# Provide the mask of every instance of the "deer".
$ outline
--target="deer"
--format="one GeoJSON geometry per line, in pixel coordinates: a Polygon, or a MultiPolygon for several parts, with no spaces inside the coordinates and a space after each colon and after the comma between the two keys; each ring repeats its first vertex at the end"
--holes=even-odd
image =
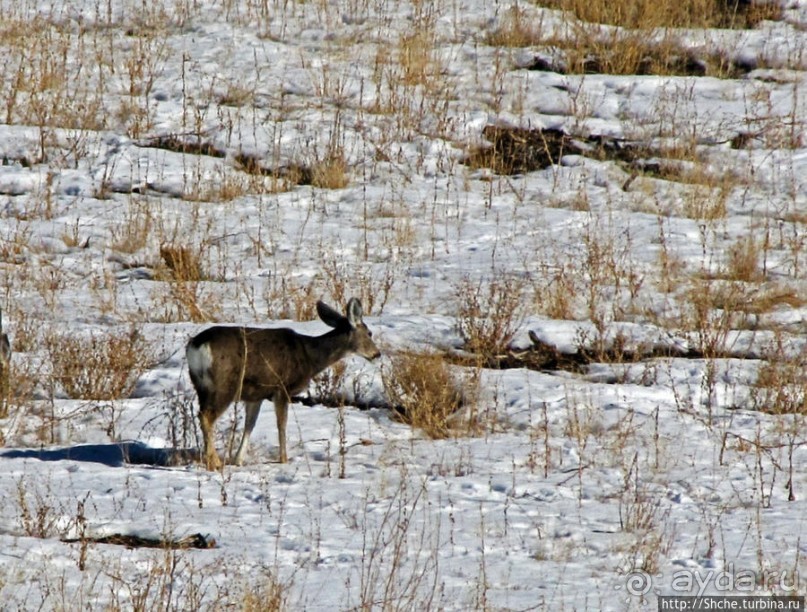
{"type": "Polygon", "coordinates": [[[7,334],[3,331],[2,316],[2,309],[0,309],[0,370],[7,368],[11,357],[11,345],[7,334]]]}
{"type": "Polygon", "coordinates": [[[344,315],[322,301],[315,303],[319,318],[332,329],[323,335],[315,336],[304,335],[288,328],[264,328],[229,326],[209,327],[190,339],[186,347],[186,355],[190,377],[199,401],[199,418],[203,439],[203,460],[208,470],[220,470],[223,464],[216,450],[214,439],[216,421],[231,404],[242,401],[245,409],[244,429],[233,463],[242,466],[249,444],[249,439],[257,421],[263,400],[273,401],[276,415],[280,463],[287,463],[286,434],[288,406],[293,395],[305,389],[313,377],[349,354],[354,353],[370,361],[381,355],[372,338],[372,333],[363,321],[363,309],[359,299],[351,297],[346,306],[344,315]]]}
{"type": "Polygon", "coordinates": [[[9,386],[9,373],[12,349],[8,336],[3,330],[2,317],[2,309],[0,309],[0,409],[7,395],[9,386]]]}

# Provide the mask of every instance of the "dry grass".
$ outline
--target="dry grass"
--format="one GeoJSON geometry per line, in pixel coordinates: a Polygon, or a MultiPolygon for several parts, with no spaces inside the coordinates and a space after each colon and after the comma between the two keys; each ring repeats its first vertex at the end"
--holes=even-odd
{"type": "Polygon", "coordinates": [[[160,247],[160,255],[169,273],[170,278],[179,282],[197,282],[203,279],[204,276],[201,261],[202,256],[199,248],[183,245],[165,244],[160,247]]]}
{"type": "Polygon", "coordinates": [[[210,187],[195,198],[204,201],[214,200],[229,201],[246,194],[274,194],[293,190],[296,186],[307,185],[323,189],[341,189],[350,185],[350,167],[343,149],[339,146],[332,143],[322,153],[314,148],[304,156],[304,161],[296,161],[280,166],[270,167],[262,159],[244,154],[236,155],[235,160],[239,169],[243,172],[242,176],[236,175],[227,180],[209,182],[210,187]]]}
{"type": "Polygon", "coordinates": [[[397,281],[397,268],[391,264],[380,266],[367,265],[355,266],[349,266],[343,261],[338,261],[333,257],[323,256],[321,266],[325,293],[331,301],[341,305],[346,304],[351,297],[359,297],[366,313],[381,314],[397,281]]]}
{"type": "Polygon", "coordinates": [[[505,352],[525,314],[524,292],[526,288],[526,281],[517,277],[504,275],[486,282],[474,282],[467,278],[461,282],[457,289],[457,313],[458,329],[465,342],[465,349],[486,359],[505,352]]]}
{"type": "MultiPolygon", "coordinates": [[[[452,260],[478,229],[465,229],[482,220],[474,210],[475,179],[469,178],[458,194],[453,193],[456,177],[450,153],[426,179],[434,183],[434,202],[446,203],[445,211],[434,204],[432,220],[432,244],[424,244],[417,235],[426,233],[428,206],[410,200],[414,192],[404,185],[413,179],[420,182],[422,168],[435,157],[426,145],[422,148],[423,159],[411,164],[407,156],[435,135],[453,134],[444,140],[449,149],[462,129],[463,103],[451,88],[454,53],[471,53],[470,46],[461,48],[454,40],[442,47],[437,32],[444,32],[452,17],[429,3],[415,2],[412,28],[376,51],[377,71],[360,87],[377,88],[370,103],[350,96],[354,72],[344,70],[338,60],[322,70],[321,87],[314,87],[324,114],[348,101],[352,129],[361,124],[372,152],[365,160],[353,137],[341,138],[337,119],[329,145],[283,151],[284,159],[299,160],[284,168],[262,168],[255,160],[239,159],[240,167],[209,171],[210,166],[194,162],[193,151],[180,151],[189,161],[185,200],[213,201],[211,216],[239,211],[239,203],[218,207],[221,202],[230,202],[244,195],[271,194],[309,184],[318,189],[340,189],[373,179],[379,168],[392,177],[385,185],[401,209],[396,208],[388,245],[379,249],[372,218],[353,215],[354,227],[339,236],[337,213],[347,220],[354,200],[301,188],[302,196],[256,198],[261,229],[249,236],[273,262],[257,266],[268,271],[254,286],[242,280],[255,270],[252,263],[239,262],[240,253],[224,252],[228,248],[237,251],[238,233],[253,233],[253,219],[242,225],[239,220],[210,226],[197,232],[208,240],[221,240],[220,267],[227,270],[228,285],[211,278],[209,253],[217,252],[208,241],[197,249],[176,236],[168,237],[159,225],[158,209],[168,200],[166,194],[127,198],[103,186],[96,194],[110,199],[102,204],[126,210],[124,222],[106,221],[117,213],[100,212],[91,218],[98,232],[112,236],[106,247],[120,253],[134,254],[150,248],[147,259],[163,261],[156,279],[127,278],[120,291],[138,302],[133,308],[142,309],[151,319],[155,306],[164,308],[165,320],[186,322],[208,320],[225,304],[228,316],[242,307],[224,297],[235,294],[241,302],[250,290],[265,293],[249,305],[264,318],[313,319],[315,298],[329,295],[340,304],[358,294],[368,311],[381,312],[389,298],[391,306],[429,313],[430,283],[444,282],[435,275],[433,281],[407,274],[421,265],[431,273],[440,264],[430,267],[428,251],[431,246],[431,262],[452,260]],[[320,252],[339,253],[323,257],[297,252],[317,243],[309,236],[320,236],[320,252]],[[457,221],[457,242],[453,242],[453,208],[455,202],[457,221]],[[342,244],[362,233],[353,230],[364,230],[363,251],[360,237],[355,244],[342,244]],[[403,264],[389,263],[398,256],[410,258],[403,264]],[[439,29],[431,17],[423,17],[427,13],[440,16],[439,29]],[[444,247],[448,258],[441,259],[439,249],[444,247]],[[368,106],[379,116],[368,117],[368,106]],[[435,231],[445,221],[445,232],[435,231]],[[309,204],[309,213],[298,213],[309,204]],[[156,287],[150,294],[143,287],[156,287]]],[[[174,41],[165,27],[182,26],[181,20],[163,14],[163,2],[145,2],[145,18],[123,17],[133,23],[124,29],[97,18],[101,26],[69,28],[38,20],[34,24],[10,19],[0,28],[0,48],[6,52],[0,63],[7,78],[0,79],[0,110],[7,122],[41,128],[34,163],[49,161],[60,166],[74,166],[88,148],[80,143],[67,154],[55,142],[54,127],[101,127],[136,137],[148,137],[161,114],[153,111],[159,107],[159,89],[155,89],[165,63],[170,60],[174,41]],[[107,109],[97,102],[101,99],[114,100],[107,109]],[[110,95],[109,82],[122,89],[110,95]],[[88,79],[75,79],[78,70],[88,79]]],[[[498,29],[486,37],[486,44],[504,48],[556,45],[565,52],[566,72],[610,72],[620,74],[709,74],[728,77],[735,69],[720,53],[692,56],[671,33],[650,33],[651,28],[697,27],[701,23],[747,27],[767,15],[763,13],[727,15],[717,11],[715,0],[607,2],[603,0],[549,0],[543,3],[569,11],[567,36],[549,39],[550,31],[542,20],[544,13],[531,4],[520,3],[502,14],[498,29]],[[588,24],[611,23],[624,29],[611,30],[588,24]],[[588,23],[573,24],[571,14],[588,23]]],[[[724,262],[718,283],[714,278],[685,279],[686,265],[698,256],[679,262],[672,248],[662,254],[662,276],[670,302],[679,297],[685,311],[679,322],[682,329],[695,331],[706,356],[719,356],[730,331],[748,323],[754,314],[766,313],[782,305],[803,306],[803,300],[789,281],[800,276],[797,271],[779,286],[760,284],[766,276],[764,247],[752,238],[743,238],[727,249],[724,238],[714,249],[715,261],[724,262]]],[[[549,316],[565,319],[580,317],[604,323],[626,313],[611,306],[623,293],[634,299],[643,281],[625,254],[645,244],[621,246],[617,232],[592,225],[584,235],[573,235],[567,252],[560,246],[567,236],[555,236],[555,225],[544,236],[555,259],[545,266],[546,284],[533,301],[549,316]]],[[[26,269],[9,273],[29,276],[24,290],[7,282],[7,292],[29,292],[44,299],[43,320],[55,318],[78,281],[70,262],[80,259],[82,245],[88,244],[94,265],[105,266],[92,229],[92,243],[84,242],[85,212],[80,201],[66,203],[64,196],[49,187],[32,197],[30,207],[19,214],[18,230],[0,245],[0,258],[10,271],[15,267],[26,269]],[[44,252],[37,239],[30,243],[33,226],[24,222],[34,216],[59,218],[78,209],[74,231],[64,234],[62,254],[44,252]],[[38,258],[36,271],[29,263],[32,252],[38,258]]],[[[165,552],[144,560],[135,579],[126,563],[103,568],[104,588],[112,593],[111,609],[190,607],[200,604],[191,597],[208,597],[207,605],[255,610],[278,610],[286,607],[287,588],[268,572],[258,574],[242,595],[235,593],[239,584],[221,587],[221,601],[216,601],[216,578],[234,573],[225,561],[194,567],[199,557],[165,552]],[[189,601],[180,601],[171,592],[178,572],[182,572],[188,586],[189,601]]],[[[34,351],[44,346],[45,357],[53,371],[53,379],[71,397],[106,399],[126,397],[150,360],[144,340],[138,334],[107,332],[81,337],[69,334],[42,334],[44,343],[38,343],[35,323],[16,318],[14,344],[24,351],[34,351]]],[[[467,369],[466,379],[437,355],[402,354],[394,357],[383,381],[391,402],[399,407],[404,420],[430,437],[438,438],[475,432],[477,424],[471,419],[466,420],[463,408],[474,409],[473,369],[467,369]]],[[[261,130],[292,121],[302,123],[305,109],[295,105],[308,104],[298,95],[279,94],[273,99],[272,87],[248,89],[231,85],[200,95],[189,75],[201,72],[194,57],[182,62],[182,92],[187,95],[187,127],[193,133],[202,122],[237,142],[240,135],[261,130]]],[[[458,327],[468,350],[484,357],[504,353],[530,304],[524,297],[525,280],[498,274],[490,282],[467,277],[458,287],[458,304],[436,305],[439,311],[457,313],[458,327]]],[[[671,152],[664,159],[685,163],[667,165],[651,178],[687,183],[684,198],[669,198],[681,204],[672,214],[715,223],[728,216],[727,201],[736,182],[713,175],[698,159],[690,133],[684,134],[685,120],[668,134],[684,143],[680,152],[671,152]]],[[[654,534],[664,534],[667,518],[650,490],[641,488],[638,467],[634,473],[635,482],[627,482],[619,501],[621,526],[641,539],[633,557],[647,560],[639,565],[651,573],[660,567],[654,555],[664,555],[663,546],[655,545],[654,534]]],[[[388,561],[404,560],[412,540],[405,530],[418,522],[409,522],[408,505],[396,516],[393,512],[374,542],[370,531],[366,555],[378,554],[378,566],[371,580],[362,574],[362,602],[368,605],[401,606],[397,593],[374,588],[388,586],[401,577],[388,575],[388,561]]],[[[254,0],[241,5],[228,1],[209,10],[220,10],[227,20],[236,20],[265,31],[271,26],[274,40],[282,40],[296,30],[289,18],[305,13],[338,30],[340,17],[334,3],[262,3],[254,0]]],[[[760,369],[752,405],[773,414],[805,413],[804,363],[778,355],[760,369]]],[[[531,97],[514,100],[508,49],[483,50],[497,56],[496,68],[489,71],[480,52],[479,101],[472,104],[505,116],[529,119],[531,97]],[[507,93],[492,101],[482,98],[500,90],[507,93]]],[[[30,535],[53,535],[52,516],[71,516],[64,508],[57,508],[46,498],[34,499],[31,487],[18,490],[23,530],[30,535]]],[[[601,436],[605,430],[596,419],[598,400],[570,415],[570,428],[557,433],[589,453],[603,449],[601,436]]],[[[491,181],[491,207],[485,214],[502,215],[502,229],[513,221],[517,234],[523,227],[523,210],[509,218],[509,200],[496,198],[505,192],[532,204],[533,193],[526,185],[533,177],[491,181]]],[[[25,402],[38,375],[13,370],[7,390],[0,378],[0,401],[25,402]]],[[[565,218],[576,217],[569,212],[598,212],[603,200],[582,189],[567,210],[557,212],[565,218]]],[[[343,365],[316,381],[320,394],[336,398],[342,383],[343,365]]],[[[765,143],[774,146],[799,143],[802,136],[792,137],[800,124],[792,122],[775,133],[772,126],[765,143]]],[[[323,51],[343,53],[351,50],[336,31],[334,38],[321,41],[323,51]]],[[[371,8],[370,3],[352,2],[343,12],[363,18],[381,5],[371,8]]],[[[52,574],[42,582],[43,589],[66,596],[58,575],[52,574]]],[[[483,598],[487,582],[479,579],[479,608],[495,605],[483,598]]],[[[301,126],[297,143],[304,142],[319,127],[301,126]]],[[[191,215],[187,201],[179,201],[171,215],[191,215]]],[[[98,278],[113,278],[121,269],[109,264],[98,278]]],[[[93,601],[92,586],[71,601],[93,601]]],[[[571,193],[562,182],[552,186],[553,195],[571,193]]],[[[622,453],[638,440],[625,434],[622,453]]],[[[276,139],[277,146],[292,146],[285,134],[276,139]]],[[[568,165],[555,174],[573,175],[577,170],[568,165]]],[[[547,152],[547,141],[544,137],[533,149],[547,152]]],[[[187,3],[177,10],[198,11],[196,3],[187,3]]],[[[580,120],[595,107],[581,104],[580,120]]],[[[547,155],[554,169],[562,154],[547,155]]],[[[549,458],[549,422],[546,418],[546,450],[549,458]]],[[[254,78],[255,83],[267,83],[265,73],[254,78]]],[[[597,459],[606,462],[613,459],[609,451],[597,459]]],[[[270,500],[276,508],[286,502],[275,497],[270,500]]],[[[29,361],[28,356],[16,356],[18,365],[29,361]]],[[[97,291],[115,292],[110,283],[97,291]]],[[[185,444],[184,435],[168,436],[185,444]]],[[[602,173],[599,179],[607,183],[611,178],[602,173]]],[[[193,419],[187,405],[185,420],[193,419]]],[[[559,458],[561,440],[552,440],[556,444],[559,458]]],[[[490,537],[483,525],[480,534],[490,537]]],[[[783,219],[785,224],[802,218],[783,219]]],[[[358,20],[351,29],[360,31],[358,20]]],[[[140,265],[133,256],[130,265],[140,265]]],[[[555,466],[547,459],[547,469],[555,466]]],[[[795,253],[796,266],[801,254],[795,253]]],[[[534,202],[537,210],[544,204],[534,202]]],[[[656,270],[644,272],[651,277],[656,270]]],[[[506,511],[504,529],[507,535],[506,511]]]]}
{"type": "Polygon", "coordinates": [[[138,379],[153,363],[153,357],[146,341],[136,329],[123,332],[115,332],[83,334],[52,332],[44,337],[44,346],[51,365],[53,381],[72,399],[110,400],[126,398],[131,394],[138,379]]]}
{"type": "MultiPolygon", "coordinates": [[[[750,404],[753,409],[776,415],[788,414],[807,415],[807,384],[804,373],[807,362],[804,354],[795,353],[786,349],[788,339],[786,335],[777,332],[767,352],[768,359],[761,364],[757,372],[757,377],[751,389],[750,404]]],[[[803,424],[800,419],[781,422],[782,429],[795,428],[792,432],[783,432],[787,438],[791,438],[794,432],[796,440],[803,440],[803,424]]]]}
{"type": "Polygon", "coordinates": [[[757,379],[751,393],[751,406],[756,410],[773,414],[794,414],[807,415],[807,384],[804,379],[804,372],[805,364],[802,360],[781,358],[768,360],[762,364],[758,372],[757,379]]]}
{"type": "Polygon", "coordinates": [[[658,75],[663,76],[712,76],[722,78],[737,77],[737,70],[728,58],[718,53],[701,52],[697,55],[678,41],[675,34],[667,33],[659,40],[649,37],[645,30],[628,31],[616,30],[604,34],[597,28],[583,26],[575,29],[571,37],[550,39],[545,44],[564,49],[565,63],[564,73],[575,74],[658,75]]]}
{"type": "MultiPolygon", "coordinates": [[[[30,406],[38,386],[44,378],[41,365],[33,360],[12,361],[5,374],[6,378],[2,397],[0,397],[0,419],[15,415],[19,409],[25,410],[30,406]]],[[[5,435],[9,434],[13,435],[17,432],[8,429],[4,432],[0,432],[0,447],[6,442],[5,435]]]]}
{"type": "Polygon", "coordinates": [[[200,282],[170,281],[158,285],[158,293],[154,298],[156,307],[162,307],[162,313],[155,318],[165,322],[174,321],[212,322],[217,321],[222,307],[221,298],[213,291],[207,291],[205,283],[200,282]]]}
{"type": "Polygon", "coordinates": [[[754,5],[754,9],[732,6],[732,2],[717,0],[688,0],[684,2],[637,0],[615,3],[599,0],[588,2],[581,0],[549,0],[539,4],[564,11],[577,18],[568,20],[566,33],[558,34],[544,27],[544,14],[516,6],[510,9],[501,17],[498,27],[487,35],[485,42],[494,47],[547,47],[562,51],[563,61],[550,69],[571,74],[589,74],[602,73],[628,75],[701,76],[705,75],[727,78],[736,77],[741,70],[725,54],[711,50],[692,51],[679,40],[675,28],[720,27],[751,27],[763,19],[781,19],[781,9],[775,3],[754,5]],[[618,28],[604,29],[601,24],[614,25],[618,28]]]}
{"type": "Polygon", "coordinates": [[[366,106],[369,112],[383,119],[383,132],[374,143],[377,161],[388,161],[396,156],[394,141],[414,139],[425,133],[433,135],[442,134],[453,140],[449,105],[456,99],[455,78],[446,68],[435,23],[436,12],[427,10],[427,14],[421,15],[412,20],[411,28],[401,33],[394,43],[387,45],[379,45],[375,51],[372,64],[371,87],[373,91],[372,102],[366,106]]]}
{"type": "Polygon", "coordinates": [[[777,20],[782,18],[782,6],[777,2],[743,3],[733,0],[628,0],[620,2],[610,2],[606,0],[539,0],[540,5],[569,12],[582,21],[613,25],[634,29],[675,28],[746,28],[753,27],[764,19],[777,20]]]}
{"type": "Polygon", "coordinates": [[[402,69],[403,83],[407,86],[423,85],[428,87],[434,82],[434,78],[440,74],[442,68],[435,50],[435,32],[430,29],[417,29],[400,37],[398,49],[399,53],[398,61],[402,69]]]}
{"type": "Polygon", "coordinates": [[[313,393],[318,401],[328,406],[335,406],[339,407],[343,406],[346,402],[344,387],[346,368],[345,362],[341,361],[334,364],[316,376],[312,381],[313,393]]]}
{"type": "Polygon", "coordinates": [[[514,5],[504,14],[498,27],[487,35],[485,39],[486,44],[497,47],[526,47],[540,44],[546,41],[542,26],[542,18],[533,16],[519,5],[514,5]]]}
{"type": "Polygon", "coordinates": [[[575,313],[577,290],[577,284],[580,280],[571,262],[567,260],[566,262],[552,262],[558,265],[544,266],[539,277],[533,289],[533,303],[537,312],[554,319],[571,320],[577,318],[575,313]]]}
{"type": "Polygon", "coordinates": [[[338,148],[330,150],[322,159],[316,160],[311,166],[310,170],[311,174],[311,185],[315,187],[326,189],[341,189],[348,186],[349,182],[349,166],[342,150],[338,148]]]}
{"type": "Polygon", "coordinates": [[[123,218],[119,224],[112,227],[109,247],[113,250],[120,253],[131,254],[135,253],[146,247],[150,238],[155,231],[156,223],[153,212],[146,202],[134,199],[129,202],[123,218]]]}
{"type": "Polygon", "coordinates": [[[735,322],[739,325],[746,320],[755,320],[751,315],[758,315],[771,312],[780,307],[799,308],[805,304],[805,300],[795,288],[779,283],[772,282],[764,283],[750,283],[740,280],[730,280],[726,282],[711,281],[710,295],[713,308],[733,313],[735,322]]]}
{"type": "Polygon", "coordinates": [[[26,481],[24,477],[20,477],[17,482],[16,497],[15,501],[17,506],[19,526],[22,532],[29,537],[42,538],[53,537],[63,527],[64,508],[56,508],[54,502],[55,495],[51,488],[51,484],[48,480],[44,493],[38,485],[33,486],[26,481]]]}
{"type": "Polygon", "coordinates": [[[290,585],[285,585],[278,580],[275,576],[267,572],[264,576],[253,584],[246,588],[240,606],[241,612],[279,612],[288,609],[287,604],[288,590],[290,585]]]}
{"type": "Polygon", "coordinates": [[[749,313],[756,314],[771,312],[778,308],[800,308],[807,304],[807,300],[801,292],[786,283],[774,282],[759,284],[749,292],[748,299],[745,301],[744,310],[749,313]]]}
{"type": "Polygon", "coordinates": [[[760,246],[754,238],[750,236],[738,239],[730,248],[728,254],[727,276],[729,279],[746,282],[757,282],[762,280],[762,272],[760,266],[760,246]]]}
{"type": "Polygon", "coordinates": [[[711,222],[726,218],[727,214],[727,202],[730,191],[734,186],[732,182],[721,181],[718,186],[698,184],[691,185],[689,189],[684,191],[681,214],[687,218],[711,222]]]}
{"type": "Polygon", "coordinates": [[[291,273],[283,273],[272,279],[266,284],[264,298],[267,304],[267,310],[270,318],[295,320],[299,321],[312,320],[317,318],[315,306],[316,301],[319,296],[319,286],[313,282],[303,282],[296,280],[291,273]]]}
{"type": "Polygon", "coordinates": [[[441,356],[436,354],[402,353],[392,358],[391,368],[383,372],[383,380],[386,393],[401,420],[422,431],[431,438],[445,438],[462,432],[457,413],[467,401],[464,384],[463,391],[459,390],[458,382],[441,356]]]}
{"type": "Polygon", "coordinates": [[[274,192],[272,181],[266,181],[261,177],[254,177],[239,171],[224,169],[216,171],[213,177],[194,180],[183,195],[183,199],[195,202],[228,202],[246,195],[270,193],[274,192]]]}
{"type": "Polygon", "coordinates": [[[214,291],[206,291],[210,277],[202,263],[204,256],[206,245],[197,246],[164,243],[160,248],[160,254],[164,267],[157,279],[165,281],[159,285],[158,300],[162,302],[164,320],[190,320],[196,322],[207,322],[217,320],[221,307],[220,299],[214,291]]]}

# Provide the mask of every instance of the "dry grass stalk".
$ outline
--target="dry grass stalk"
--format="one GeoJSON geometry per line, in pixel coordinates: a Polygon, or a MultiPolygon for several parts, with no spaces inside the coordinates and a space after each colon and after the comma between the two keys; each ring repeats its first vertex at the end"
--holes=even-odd
{"type": "Polygon", "coordinates": [[[179,282],[175,283],[171,283],[169,289],[169,295],[174,305],[178,306],[178,311],[174,318],[177,320],[190,320],[197,323],[213,321],[216,317],[212,309],[207,308],[200,294],[198,283],[192,283],[179,282]]]}
{"type": "Polygon", "coordinates": [[[806,365],[802,359],[789,358],[780,353],[762,365],[758,372],[757,379],[751,391],[751,406],[756,410],[773,414],[807,414],[807,383],[804,379],[804,369],[806,365]]]}
{"type": "Polygon", "coordinates": [[[118,225],[111,228],[111,239],[108,247],[117,252],[131,254],[143,249],[148,243],[149,237],[153,235],[155,227],[154,213],[146,203],[134,200],[126,209],[122,222],[118,225]]]}
{"type": "Polygon", "coordinates": [[[378,314],[382,313],[397,280],[395,267],[391,263],[384,266],[381,270],[377,272],[377,266],[349,266],[330,255],[323,255],[322,273],[326,292],[334,301],[341,304],[345,303],[350,296],[358,296],[367,311],[378,314]]]}
{"type": "Polygon", "coordinates": [[[728,255],[728,265],[727,276],[730,280],[734,280],[746,282],[756,282],[762,280],[762,273],[759,266],[760,252],[759,246],[756,240],[752,237],[741,238],[730,247],[728,255]]]}
{"type": "Polygon", "coordinates": [[[287,597],[288,585],[284,585],[274,576],[266,574],[263,581],[246,588],[243,599],[240,603],[240,609],[244,612],[280,612],[287,609],[286,601],[287,597]]]}
{"type": "Polygon", "coordinates": [[[406,86],[416,86],[420,85],[429,88],[442,69],[437,55],[435,51],[435,34],[433,30],[426,29],[408,33],[402,36],[399,43],[399,60],[402,71],[402,83],[406,86]]]}
{"type": "Polygon", "coordinates": [[[707,221],[715,221],[726,218],[728,213],[727,200],[734,183],[728,183],[722,180],[718,185],[694,184],[683,193],[683,217],[707,221]]]}
{"type": "Polygon", "coordinates": [[[539,311],[549,317],[555,319],[571,320],[576,318],[575,307],[576,302],[575,298],[578,294],[577,284],[578,284],[573,266],[569,265],[568,262],[557,262],[557,267],[544,273],[544,281],[534,287],[533,294],[533,302],[539,311]]]}
{"type": "MultiPolygon", "coordinates": [[[[319,293],[319,287],[313,282],[296,282],[290,273],[277,275],[268,282],[264,294],[264,298],[267,303],[267,311],[269,318],[278,319],[286,319],[302,321],[316,319],[317,315],[315,307],[316,300],[319,293]]],[[[334,300],[341,304],[344,300],[334,300]]],[[[361,296],[363,306],[366,304],[361,296]]]]}
{"type": "Polygon", "coordinates": [[[89,335],[66,333],[51,333],[44,338],[45,348],[51,364],[53,379],[71,399],[111,400],[125,398],[131,394],[139,377],[151,365],[152,356],[146,341],[137,330],[132,329],[127,332],[96,333],[89,335]]]}
{"type": "Polygon", "coordinates": [[[464,403],[463,393],[457,389],[457,382],[442,357],[436,354],[404,353],[392,357],[392,368],[383,373],[383,380],[386,393],[391,403],[395,406],[402,421],[421,430],[432,439],[446,438],[461,431],[457,425],[457,413],[464,403]]]}
{"type": "Polygon", "coordinates": [[[486,44],[497,47],[526,47],[541,44],[544,39],[541,18],[534,18],[518,5],[514,5],[503,17],[499,26],[486,37],[486,44]]]}
{"type": "Polygon", "coordinates": [[[201,202],[229,202],[245,195],[253,193],[258,194],[271,192],[271,188],[261,179],[237,172],[230,171],[217,173],[215,177],[201,179],[188,186],[183,198],[188,201],[201,202]]]}
{"type": "Polygon", "coordinates": [[[608,0],[541,0],[540,4],[546,7],[568,11],[582,21],[613,25],[634,29],[677,28],[746,28],[755,27],[762,19],[777,20],[782,18],[782,8],[779,2],[746,3],[735,0],[629,0],[618,2],[612,2],[608,0]]]}
{"type": "Polygon", "coordinates": [[[543,46],[562,50],[565,56],[565,67],[556,66],[552,69],[574,74],[601,73],[629,75],[638,74],[733,77],[741,70],[726,54],[706,49],[696,54],[679,40],[677,30],[681,28],[706,27],[752,27],[762,19],[781,19],[781,7],[766,3],[771,9],[751,10],[735,2],[716,0],[687,0],[683,2],[640,0],[614,3],[601,0],[547,0],[541,5],[567,11],[570,17],[566,34],[544,35],[541,12],[534,16],[517,7],[510,10],[502,18],[499,27],[487,36],[487,44],[499,47],[526,47],[543,46]],[[618,27],[604,28],[602,23],[618,27]]]}
{"type": "Polygon", "coordinates": [[[763,283],[752,287],[747,292],[741,308],[744,312],[751,314],[760,314],[773,311],[778,308],[786,307],[793,308],[802,308],[806,302],[803,296],[793,287],[778,283],[763,283]]]}
{"type": "Polygon", "coordinates": [[[160,248],[160,255],[168,272],[162,280],[166,281],[165,303],[166,309],[165,320],[191,320],[196,322],[214,321],[220,306],[213,297],[203,295],[203,280],[209,278],[202,267],[202,247],[195,247],[173,244],[163,244],[160,248]]]}
{"type": "Polygon", "coordinates": [[[160,247],[160,255],[165,265],[168,269],[173,280],[184,282],[196,282],[202,280],[203,276],[201,261],[201,257],[199,251],[188,246],[180,245],[165,244],[160,247]]]}
{"type": "Polygon", "coordinates": [[[728,339],[731,331],[739,328],[747,316],[741,307],[743,300],[742,288],[737,283],[722,283],[705,279],[695,278],[684,293],[684,303],[685,309],[680,326],[694,331],[697,343],[697,349],[707,358],[719,357],[729,350],[728,339]]]}
{"type": "Polygon", "coordinates": [[[342,151],[337,149],[331,150],[323,159],[317,161],[311,165],[311,184],[315,187],[327,189],[340,189],[345,187],[349,184],[348,163],[342,151]]]}
{"type": "Polygon", "coordinates": [[[525,280],[511,276],[503,276],[484,283],[474,283],[467,279],[462,282],[458,289],[457,315],[459,332],[465,341],[465,349],[484,358],[489,358],[505,351],[524,315],[524,305],[523,296],[525,280]]]}
{"type": "Polygon", "coordinates": [[[316,376],[312,381],[314,397],[316,397],[318,402],[322,403],[328,406],[343,406],[346,402],[344,391],[344,383],[346,367],[344,362],[337,362],[316,376]]]}

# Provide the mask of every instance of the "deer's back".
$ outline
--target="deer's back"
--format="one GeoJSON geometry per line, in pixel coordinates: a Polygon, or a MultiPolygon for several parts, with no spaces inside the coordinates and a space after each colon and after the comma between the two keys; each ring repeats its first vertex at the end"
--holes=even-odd
{"type": "Polygon", "coordinates": [[[217,389],[227,389],[229,393],[236,394],[240,389],[240,398],[249,401],[271,399],[276,392],[281,391],[291,395],[304,389],[314,373],[307,362],[303,336],[288,328],[271,329],[215,326],[205,330],[189,341],[188,350],[194,349],[204,356],[204,360],[209,364],[207,370],[210,381],[217,389]]]}

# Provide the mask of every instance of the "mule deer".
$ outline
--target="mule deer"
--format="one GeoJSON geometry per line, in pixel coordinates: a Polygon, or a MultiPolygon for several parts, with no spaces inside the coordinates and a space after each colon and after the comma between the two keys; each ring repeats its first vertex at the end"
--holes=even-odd
{"type": "Polygon", "coordinates": [[[3,330],[2,321],[2,311],[0,308],[0,413],[5,412],[5,403],[7,399],[9,388],[10,361],[11,359],[11,347],[9,339],[7,335],[3,330]]]}
{"type": "Polygon", "coordinates": [[[0,371],[1,371],[8,367],[11,356],[11,347],[9,339],[7,335],[3,330],[2,317],[2,309],[0,309],[0,371]]]}
{"type": "Polygon", "coordinates": [[[306,388],[312,377],[350,353],[355,353],[371,361],[381,354],[372,339],[372,334],[363,321],[362,304],[353,297],[348,303],[344,315],[319,300],[316,306],[320,320],[334,329],[320,336],[307,336],[286,328],[272,329],[218,326],[208,328],[190,340],[186,349],[190,377],[199,399],[199,416],[203,437],[205,463],[208,469],[218,469],[222,465],[214,444],[215,423],[232,402],[243,401],[245,406],[245,422],[243,434],[234,461],[238,465],[242,464],[263,400],[268,399],[274,403],[277,420],[280,462],[285,463],[287,458],[285,433],[289,400],[292,396],[306,388]]]}

